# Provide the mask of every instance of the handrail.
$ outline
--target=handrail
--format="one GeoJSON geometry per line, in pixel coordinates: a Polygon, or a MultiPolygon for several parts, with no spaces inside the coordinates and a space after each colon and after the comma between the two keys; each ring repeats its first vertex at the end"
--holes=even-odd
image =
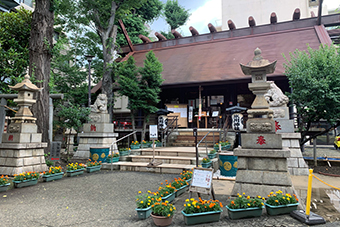
{"type": "Polygon", "coordinates": [[[113,169],[113,161],[112,163],[113,155],[114,144],[126,138],[127,137],[128,137],[136,133],[138,131],[134,131],[130,133],[115,141],[114,140],[110,146],[111,160],[111,172],[113,169]]]}
{"type": "MultiPolygon", "coordinates": [[[[213,132],[214,134],[214,131],[210,131],[197,143],[196,148],[198,149],[199,144],[205,139],[210,132],[213,132]]],[[[208,156],[207,144],[206,145],[206,152],[208,156]]]]}

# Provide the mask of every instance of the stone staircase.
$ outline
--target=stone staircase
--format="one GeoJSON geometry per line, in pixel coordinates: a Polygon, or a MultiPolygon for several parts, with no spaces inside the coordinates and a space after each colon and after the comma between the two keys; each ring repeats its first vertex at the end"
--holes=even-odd
{"type": "MultiPolygon", "coordinates": [[[[172,135],[170,144],[167,144],[174,147],[194,147],[195,145],[195,138],[193,135],[193,130],[191,129],[180,129],[173,135],[172,135]]],[[[206,144],[204,139],[199,146],[201,147],[205,147],[207,143],[208,148],[209,147],[213,147],[213,145],[219,141],[219,131],[216,129],[198,129],[197,135],[198,133],[197,141],[199,142],[210,130],[211,132],[207,135],[206,140],[206,144]]]]}
{"type": "MultiPolygon", "coordinates": [[[[115,163],[103,163],[102,169],[107,170],[111,170],[111,166],[113,170],[130,171],[146,172],[163,173],[169,173],[178,174],[185,170],[191,169],[196,166],[196,154],[195,147],[155,147],[155,160],[163,163],[155,167],[146,167],[152,161],[153,157],[153,149],[151,148],[132,150],[130,156],[124,156],[120,157],[120,161],[115,163]]],[[[199,148],[199,163],[206,155],[206,148],[199,148]]],[[[216,170],[218,167],[217,157],[211,161],[213,161],[212,165],[216,170]]]]}

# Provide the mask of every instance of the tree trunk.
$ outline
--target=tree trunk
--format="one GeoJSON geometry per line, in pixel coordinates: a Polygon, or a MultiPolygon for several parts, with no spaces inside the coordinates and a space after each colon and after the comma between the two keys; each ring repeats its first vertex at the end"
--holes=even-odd
{"type": "MultiPolygon", "coordinates": [[[[134,132],[136,130],[135,123],[134,111],[132,109],[131,112],[131,118],[132,128],[134,132]]],[[[133,135],[134,141],[137,141],[137,135],[135,132],[133,135]]]]}
{"type": "Polygon", "coordinates": [[[51,52],[53,44],[53,35],[54,13],[50,10],[53,8],[51,0],[35,0],[35,9],[32,16],[32,19],[29,48],[29,74],[35,78],[36,86],[43,89],[37,93],[36,98],[37,102],[33,106],[33,115],[37,118],[38,132],[42,133],[42,142],[47,142],[49,146],[45,149],[45,153],[48,153],[50,145],[48,133],[49,127],[49,86],[51,62],[51,52]]]}

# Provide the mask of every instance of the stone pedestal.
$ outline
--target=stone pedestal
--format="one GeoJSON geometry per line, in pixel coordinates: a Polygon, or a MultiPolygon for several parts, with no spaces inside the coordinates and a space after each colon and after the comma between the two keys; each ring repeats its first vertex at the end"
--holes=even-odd
{"type": "Polygon", "coordinates": [[[14,143],[0,143],[0,175],[6,175],[13,176],[14,174],[18,174],[23,172],[30,171],[42,172],[48,169],[45,162],[44,152],[44,148],[47,147],[47,143],[43,143],[28,143],[27,144],[21,143],[22,144],[14,143]]]}
{"type": "Polygon", "coordinates": [[[232,191],[232,196],[237,196],[237,193],[246,193],[246,195],[255,196],[259,195],[264,197],[272,191],[282,190],[281,191],[293,194],[294,190],[287,166],[287,158],[289,157],[290,153],[289,149],[285,148],[281,149],[244,149],[239,147],[234,150],[234,155],[238,157],[238,169],[234,187],[232,191]]]}
{"type": "MultiPolygon", "coordinates": [[[[74,158],[79,159],[89,159],[90,155],[90,147],[110,147],[113,142],[117,140],[118,134],[114,132],[114,126],[112,123],[108,123],[109,119],[109,114],[105,113],[91,113],[89,117],[91,120],[91,122],[84,124],[83,128],[84,132],[79,134],[79,143],[78,148],[75,154],[74,153],[74,158]]],[[[116,143],[115,148],[116,150],[116,143]]]]}
{"type": "Polygon", "coordinates": [[[77,133],[73,128],[71,129],[67,128],[69,129],[66,129],[65,133],[66,139],[66,149],[69,149],[69,152],[72,153],[73,153],[74,145],[74,137],[77,133]]]}

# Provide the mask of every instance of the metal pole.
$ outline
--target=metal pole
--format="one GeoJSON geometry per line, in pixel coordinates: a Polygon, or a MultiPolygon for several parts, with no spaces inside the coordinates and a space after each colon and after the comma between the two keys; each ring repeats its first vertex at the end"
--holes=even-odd
{"type": "Polygon", "coordinates": [[[310,205],[311,201],[312,187],[313,171],[313,169],[309,169],[308,186],[307,193],[306,210],[306,215],[309,216],[310,214],[310,205]]]}
{"type": "Polygon", "coordinates": [[[317,166],[317,159],[316,144],[316,138],[313,138],[313,150],[314,162],[314,166],[317,166]]]}
{"type": "Polygon", "coordinates": [[[91,103],[91,60],[88,60],[89,64],[89,68],[88,83],[88,107],[90,107],[91,103]]]}

